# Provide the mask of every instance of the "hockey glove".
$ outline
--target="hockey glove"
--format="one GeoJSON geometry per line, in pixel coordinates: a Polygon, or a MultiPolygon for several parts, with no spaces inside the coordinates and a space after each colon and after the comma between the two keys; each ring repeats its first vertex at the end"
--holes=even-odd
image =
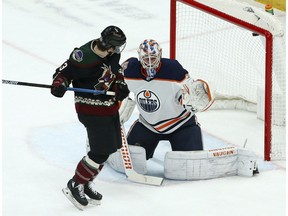
{"type": "Polygon", "coordinates": [[[129,119],[131,116],[135,107],[136,103],[135,101],[128,97],[126,97],[122,102],[120,107],[119,110],[120,121],[122,124],[129,120],[129,119]]]}
{"type": "Polygon", "coordinates": [[[208,83],[200,79],[194,80],[190,78],[181,86],[182,99],[180,103],[185,109],[190,110],[195,113],[199,112],[200,111],[204,111],[210,107],[214,101],[212,94],[209,87],[208,83]]]}
{"type": "Polygon", "coordinates": [[[113,89],[115,92],[115,97],[116,101],[121,101],[125,99],[129,94],[130,92],[127,85],[124,81],[120,80],[116,80],[114,84],[113,89]]]}
{"type": "Polygon", "coordinates": [[[63,97],[66,91],[68,86],[69,86],[69,83],[66,77],[60,73],[58,73],[54,79],[52,84],[51,93],[53,95],[56,97],[60,97],[59,98],[63,97]]]}

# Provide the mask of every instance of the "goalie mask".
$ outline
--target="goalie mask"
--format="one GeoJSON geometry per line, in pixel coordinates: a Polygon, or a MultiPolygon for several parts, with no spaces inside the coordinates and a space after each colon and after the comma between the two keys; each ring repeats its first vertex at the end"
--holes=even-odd
{"type": "Polygon", "coordinates": [[[111,48],[113,48],[115,49],[115,53],[120,54],[124,49],[126,45],[126,37],[122,30],[119,28],[115,26],[107,26],[101,33],[100,42],[102,49],[107,50],[111,48]]]}
{"type": "Polygon", "coordinates": [[[161,60],[162,54],[162,50],[158,43],[154,40],[153,39],[147,40],[148,39],[144,40],[140,45],[138,51],[139,59],[143,68],[145,69],[143,73],[143,74],[146,78],[146,80],[150,80],[153,79],[156,74],[158,68],[159,68],[161,60]]]}

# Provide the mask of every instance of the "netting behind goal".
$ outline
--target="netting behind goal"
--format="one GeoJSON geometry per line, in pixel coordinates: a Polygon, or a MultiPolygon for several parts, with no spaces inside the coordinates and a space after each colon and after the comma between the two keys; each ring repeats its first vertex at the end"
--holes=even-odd
{"type": "Polygon", "coordinates": [[[258,8],[231,0],[201,0],[197,1],[189,0],[171,0],[171,21],[170,58],[176,58],[186,68],[191,72],[193,78],[201,78],[213,83],[216,90],[216,101],[213,105],[212,109],[243,109],[257,113],[257,117],[265,121],[265,135],[264,140],[265,160],[276,159],[285,159],[286,152],[285,127],[286,123],[285,112],[286,85],[285,78],[285,40],[283,27],[278,19],[274,16],[258,8]]]}

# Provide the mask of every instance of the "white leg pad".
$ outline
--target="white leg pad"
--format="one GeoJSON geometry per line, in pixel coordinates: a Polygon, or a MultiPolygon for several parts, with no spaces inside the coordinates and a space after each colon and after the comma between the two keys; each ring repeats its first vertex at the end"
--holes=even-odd
{"type": "Polygon", "coordinates": [[[87,135],[86,142],[86,152],[87,154],[90,150],[90,148],[89,139],[87,135]]]}
{"type": "Polygon", "coordinates": [[[258,173],[258,166],[255,154],[254,153],[244,149],[238,149],[238,156],[237,165],[238,169],[237,170],[237,175],[242,176],[246,176],[250,177],[254,175],[256,173],[258,173]]]}
{"type": "MultiPolygon", "coordinates": [[[[132,163],[134,164],[132,164],[136,172],[140,174],[147,174],[146,152],[144,148],[139,146],[129,145],[129,149],[131,157],[132,163]]],[[[110,155],[107,161],[107,162],[110,166],[110,167],[119,172],[124,173],[125,173],[125,171],[121,154],[120,149],[116,152],[110,155]]]]}
{"type": "Polygon", "coordinates": [[[171,151],[166,153],[164,161],[164,176],[169,179],[182,180],[195,180],[216,178],[220,177],[236,175],[249,176],[253,176],[254,172],[253,171],[257,165],[256,161],[253,156],[250,152],[246,150],[244,151],[240,150],[235,147],[228,147],[226,148],[216,149],[212,150],[198,151],[190,151],[186,152],[182,151],[171,151]]]}

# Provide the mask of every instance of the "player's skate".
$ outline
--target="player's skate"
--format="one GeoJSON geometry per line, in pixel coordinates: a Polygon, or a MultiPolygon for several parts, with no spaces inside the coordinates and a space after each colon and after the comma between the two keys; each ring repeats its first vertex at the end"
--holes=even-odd
{"type": "Polygon", "coordinates": [[[95,183],[94,185],[93,181],[90,181],[84,185],[84,193],[91,199],[88,199],[88,202],[93,205],[99,205],[101,204],[102,196],[99,192],[97,192],[95,188],[95,183]]]}
{"type": "Polygon", "coordinates": [[[85,209],[83,208],[88,205],[88,201],[86,198],[84,191],[84,185],[76,182],[72,179],[67,183],[67,187],[62,189],[62,191],[67,198],[79,209],[81,210],[85,209]]]}

